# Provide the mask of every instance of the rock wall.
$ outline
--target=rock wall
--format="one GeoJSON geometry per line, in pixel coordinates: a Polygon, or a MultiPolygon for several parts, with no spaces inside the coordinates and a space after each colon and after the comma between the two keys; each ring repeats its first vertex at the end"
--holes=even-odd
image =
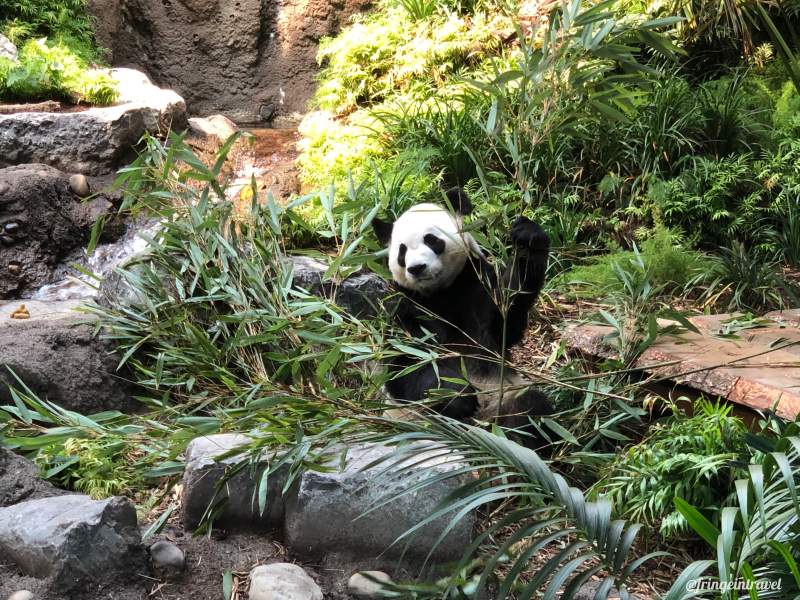
{"type": "Polygon", "coordinates": [[[96,31],[99,42],[109,50],[109,60],[116,66],[130,66],[146,71],[157,84],[173,88],[184,97],[192,114],[221,113],[240,123],[259,123],[305,111],[314,89],[314,78],[317,71],[316,54],[320,38],[335,33],[346,24],[352,14],[366,9],[371,0],[88,0],[88,6],[96,21],[96,31]]]}

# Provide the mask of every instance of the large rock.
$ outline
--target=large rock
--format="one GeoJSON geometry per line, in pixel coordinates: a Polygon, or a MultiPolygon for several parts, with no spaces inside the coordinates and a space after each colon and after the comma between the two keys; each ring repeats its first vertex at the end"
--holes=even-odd
{"type": "Polygon", "coordinates": [[[133,574],[145,564],[135,508],[127,499],[116,497],[96,502],[85,495],[66,495],[29,501],[0,509],[0,560],[13,562],[23,573],[39,578],[47,578],[60,593],[77,589],[94,580],[108,580],[119,574],[133,574]]]}
{"type": "Polygon", "coordinates": [[[9,318],[21,306],[20,302],[0,304],[0,403],[12,402],[7,385],[20,386],[10,372],[9,367],[36,394],[65,408],[87,414],[113,409],[125,411],[133,410],[136,406],[131,385],[125,379],[126,371],[118,372],[119,356],[113,353],[113,344],[94,335],[94,325],[88,315],[73,311],[80,303],[76,301],[52,302],[24,301],[30,318],[22,320],[9,318]]]}
{"type": "Polygon", "coordinates": [[[29,500],[57,495],[64,493],[42,479],[38,468],[34,463],[4,447],[0,446],[0,507],[10,506],[25,500],[29,500]]]}
{"type": "Polygon", "coordinates": [[[8,60],[16,61],[18,56],[16,47],[8,38],[1,34],[0,35],[0,58],[10,59],[8,60]]]}
{"type": "Polygon", "coordinates": [[[260,0],[171,2],[158,0],[89,0],[88,7],[96,22],[96,33],[99,43],[110,50],[112,64],[137,67],[149,73],[158,83],[175,89],[185,98],[193,114],[223,113],[238,123],[253,123],[270,120],[274,117],[304,111],[315,87],[315,77],[318,71],[316,56],[320,38],[335,33],[348,22],[349,17],[369,6],[371,0],[285,0],[276,3],[260,0]]]}
{"type": "Polygon", "coordinates": [[[157,87],[142,73],[129,69],[113,69],[112,74],[119,82],[120,97],[117,105],[106,107],[94,107],[83,112],[60,113],[43,113],[27,112],[0,116],[0,167],[25,163],[40,162],[65,170],[94,175],[111,172],[132,156],[134,147],[145,132],[164,134],[170,129],[181,130],[186,127],[186,107],[182,98],[175,92],[157,87]]]}
{"type": "Polygon", "coordinates": [[[351,314],[360,317],[369,317],[378,314],[381,301],[385,299],[390,293],[390,288],[386,281],[374,273],[369,272],[355,273],[338,284],[324,278],[326,267],[324,263],[308,257],[298,256],[293,256],[289,258],[293,264],[294,285],[316,295],[324,296],[332,299],[351,314]]]}
{"type": "MultiPolygon", "coordinates": [[[[50,282],[59,263],[72,252],[84,246],[88,240],[92,226],[98,218],[111,215],[115,210],[112,196],[101,194],[87,202],[82,202],[71,189],[69,175],[43,164],[27,164],[0,169],[0,299],[14,298],[50,282]]],[[[4,135],[0,122],[0,147],[4,135]]],[[[0,148],[0,164],[3,160],[3,152],[0,148]]]]}
{"type": "Polygon", "coordinates": [[[230,526],[243,526],[265,528],[279,527],[283,523],[284,507],[282,489],[286,482],[287,470],[282,468],[268,476],[265,512],[260,514],[257,492],[263,473],[268,464],[264,463],[246,467],[232,475],[225,483],[221,483],[229,469],[247,457],[243,454],[234,454],[226,458],[219,458],[224,454],[247,445],[252,441],[247,435],[233,433],[205,436],[194,439],[186,449],[186,464],[183,481],[183,490],[181,498],[184,524],[187,529],[195,529],[200,523],[209,506],[221,503],[215,517],[215,523],[230,526]]]}
{"type": "Polygon", "coordinates": [[[440,448],[432,446],[414,460],[394,469],[395,475],[379,475],[391,462],[368,468],[372,462],[387,456],[394,449],[378,444],[365,444],[348,449],[345,467],[341,467],[340,456],[333,457],[329,472],[304,471],[286,499],[285,540],[289,548],[298,555],[329,559],[333,555],[345,560],[371,559],[373,565],[386,564],[392,568],[401,556],[411,562],[424,560],[432,549],[433,563],[448,562],[458,559],[471,541],[476,520],[474,513],[470,513],[458,522],[437,546],[437,541],[455,514],[446,514],[417,531],[406,548],[406,540],[391,546],[397,538],[431,515],[438,504],[469,480],[462,476],[445,478],[420,490],[403,493],[422,480],[466,467],[464,463],[453,460],[452,456],[443,456],[440,448]]]}

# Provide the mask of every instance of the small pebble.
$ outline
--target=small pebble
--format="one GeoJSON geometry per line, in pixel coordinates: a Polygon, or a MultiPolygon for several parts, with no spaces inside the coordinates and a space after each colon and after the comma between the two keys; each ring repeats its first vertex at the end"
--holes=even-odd
{"type": "Polygon", "coordinates": [[[18,222],[9,222],[4,225],[4,231],[7,233],[12,234],[18,231],[20,227],[18,222]]]}
{"type": "Polygon", "coordinates": [[[250,576],[249,600],[323,600],[322,591],[312,578],[299,566],[291,563],[275,563],[267,565],[257,566],[251,571],[250,576]]]}
{"type": "Polygon", "coordinates": [[[8,597],[8,600],[34,600],[35,597],[33,593],[27,590],[20,590],[15,592],[8,597]]]}
{"type": "Polygon", "coordinates": [[[70,187],[75,194],[82,197],[89,195],[89,187],[87,178],[81,174],[72,174],[69,179],[69,183],[70,187]]]}
{"type": "Polygon", "coordinates": [[[365,571],[353,574],[348,581],[347,587],[350,594],[358,598],[368,599],[381,597],[380,593],[384,584],[392,582],[390,576],[384,572],[378,571],[365,571]]]}
{"type": "Polygon", "coordinates": [[[3,245],[9,246],[14,245],[15,241],[12,237],[5,235],[2,236],[0,236],[0,243],[1,241],[3,245]]]}
{"type": "Polygon", "coordinates": [[[13,275],[17,275],[20,273],[21,269],[20,265],[15,263],[13,263],[8,265],[7,269],[9,273],[13,275]]]}
{"type": "Polygon", "coordinates": [[[162,540],[154,543],[149,549],[150,556],[156,571],[161,574],[168,576],[173,576],[181,574],[185,568],[185,557],[183,551],[174,543],[162,540]]]}

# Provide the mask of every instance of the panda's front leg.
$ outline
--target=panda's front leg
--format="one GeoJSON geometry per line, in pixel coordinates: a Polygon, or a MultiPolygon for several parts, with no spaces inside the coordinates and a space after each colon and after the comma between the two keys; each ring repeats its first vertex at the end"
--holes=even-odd
{"type": "Polygon", "coordinates": [[[513,257],[505,276],[505,283],[512,295],[511,301],[506,320],[506,339],[508,347],[517,343],[522,339],[527,326],[528,314],[531,307],[535,302],[544,284],[550,245],[549,236],[540,226],[526,217],[520,216],[513,223],[511,233],[513,257]]]}
{"type": "Polygon", "coordinates": [[[438,366],[438,374],[431,364],[427,365],[402,376],[390,379],[386,384],[387,391],[397,400],[415,402],[431,399],[442,398],[440,402],[436,403],[433,407],[436,412],[453,419],[465,421],[473,417],[478,409],[478,400],[476,391],[470,384],[460,384],[451,380],[464,379],[459,370],[441,362],[438,366]]]}

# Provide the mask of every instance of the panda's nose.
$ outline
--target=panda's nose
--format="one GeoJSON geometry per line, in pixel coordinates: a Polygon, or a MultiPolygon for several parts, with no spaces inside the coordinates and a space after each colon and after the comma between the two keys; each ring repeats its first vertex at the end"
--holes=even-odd
{"type": "Polygon", "coordinates": [[[423,263],[422,264],[418,264],[408,267],[407,270],[409,273],[416,277],[423,273],[427,269],[427,265],[423,263]]]}

